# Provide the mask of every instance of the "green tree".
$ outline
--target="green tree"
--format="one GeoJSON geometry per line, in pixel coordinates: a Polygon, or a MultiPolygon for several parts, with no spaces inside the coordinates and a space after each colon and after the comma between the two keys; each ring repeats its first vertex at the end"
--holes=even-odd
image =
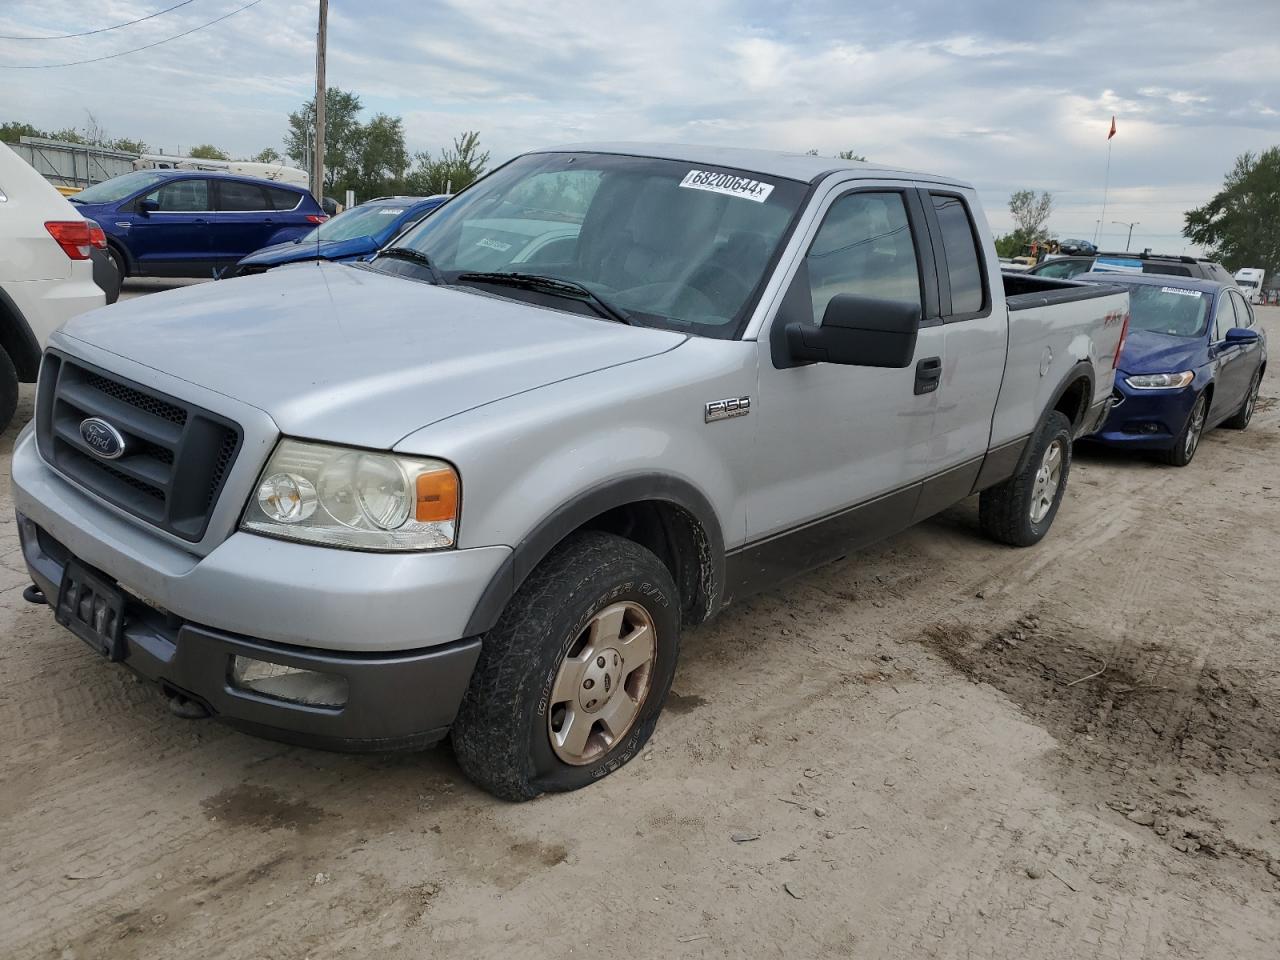
{"type": "Polygon", "coordinates": [[[995,237],[994,244],[998,256],[1011,258],[1021,255],[1024,243],[1019,234],[1015,232],[995,237]]]}
{"type": "Polygon", "coordinates": [[[76,128],[69,127],[61,130],[53,131],[48,134],[48,138],[61,141],[79,144],[90,144],[91,142],[76,128]]]}
{"type": "Polygon", "coordinates": [[[0,124],[0,142],[16,143],[23,137],[47,138],[48,134],[28,123],[17,121],[11,121],[0,124]]]}
{"type": "MultiPolygon", "coordinates": [[[[358,195],[364,195],[359,182],[359,175],[364,127],[360,120],[362,102],[357,94],[334,87],[326,89],[325,168],[326,192],[333,194],[349,189],[356,190],[358,195]]],[[[299,167],[305,167],[314,141],[315,101],[314,96],[289,116],[285,144],[286,151],[299,167]]]]}
{"type": "Polygon", "coordinates": [[[479,150],[479,131],[466,131],[455,138],[451,147],[442,148],[438,159],[433,158],[428,151],[415,154],[415,166],[406,179],[406,189],[415,194],[428,194],[450,192],[458,192],[482,176],[490,158],[489,152],[479,150]]]}
{"type": "Polygon", "coordinates": [[[838,151],[837,158],[848,161],[854,161],[865,162],[867,158],[863,155],[857,155],[851,150],[838,151]]]}
{"type": "Polygon", "coordinates": [[[379,113],[362,126],[361,140],[357,176],[358,188],[357,195],[365,199],[374,196],[396,192],[402,187],[410,162],[409,154],[406,148],[401,118],[379,113]]]}
{"type": "Polygon", "coordinates": [[[148,146],[144,141],[127,138],[116,138],[108,141],[103,145],[110,149],[131,153],[142,154],[148,152],[148,146]]]}
{"type": "Polygon", "coordinates": [[[249,162],[266,163],[280,163],[284,159],[277,150],[271,147],[267,147],[257,153],[249,158],[249,162]]]}
{"type": "Polygon", "coordinates": [[[1203,206],[1186,212],[1183,234],[1192,241],[1211,250],[1214,258],[1233,270],[1243,267],[1261,267],[1271,275],[1280,269],[1280,148],[1273,147],[1258,154],[1248,152],[1238,157],[1232,170],[1227,174],[1222,189],[1203,206]]]}
{"type": "Polygon", "coordinates": [[[213,160],[230,160],[230,155],[213,145],[205,143],[190,148],[188,154],[191,158],[213,160]]]}
{"type": "Polygon", "coordinates": [[[1052,196],[1047,192],[1041,192],[1038,197],[1034,190],[1019,190],[1010,196],[1009,207],[1015,226],[1014,235],[1021,238],[1021,244],[1038,242],[1050,237],[1046,227],[1053,208],[1052,196]]]}

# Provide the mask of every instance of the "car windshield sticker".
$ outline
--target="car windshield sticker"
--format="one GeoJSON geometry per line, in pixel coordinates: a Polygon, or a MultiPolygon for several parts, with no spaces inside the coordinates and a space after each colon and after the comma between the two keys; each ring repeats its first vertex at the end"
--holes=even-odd
{"type": "Polygon", "coordinates": [[[1165,286],[1161,288],[1161,292],[1166,293],[1199,298],[1203,294],[1199,291],[1165,286]]]}
{"type": "Polygon", "coordinates": [[[729,174],[694,169],[689,171],[679,185],[683,188],[707,191],[745,199],[760,203],[765,202],[773,190],[773,185],[745,177],[729,174]]]}
{"type": "Polygon", "coordinates": [[[403,208],[383,208],[378,211],[378,215],[387,216],[391,216],[398,215],[404,212],[403,208]]]}
{"type": "Polygon", "coordinates": [[[512,244],[492,239],[485,237],[476,242],[476,246],[492,249],[501,252],[505,252],[511,250],[512,244]]]}

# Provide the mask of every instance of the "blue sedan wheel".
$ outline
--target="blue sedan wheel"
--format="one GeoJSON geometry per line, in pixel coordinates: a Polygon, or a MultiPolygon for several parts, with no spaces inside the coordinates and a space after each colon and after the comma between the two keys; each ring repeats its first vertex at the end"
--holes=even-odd
{"type": "Polygon", "coordinates": [[[1261,369],[1254,374],[1244,401],[1239,411],[1222,424],[1226,427],[1238,430],[1244,430],[1248,426],[1256,406],[1261,380],[1261,369]]]}

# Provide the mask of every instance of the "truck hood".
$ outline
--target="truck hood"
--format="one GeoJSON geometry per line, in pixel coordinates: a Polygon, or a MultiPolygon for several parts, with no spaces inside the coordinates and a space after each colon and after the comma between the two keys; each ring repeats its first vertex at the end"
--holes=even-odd
{"type": "Polygon", "coordinates": [[[665,352],[685,341],[685,335],[558,311],[456,288],[443,288],[345,265],[321,264],[189,287],[123,302],[87,313],[68,322],[62,334],[257,407],[271,416],[285,435],[388,449],[407,434],[466,410],[562,380],[665,352]]]}
{"type": "Polygon", "coordinates": [[[292,262],[320,259],[336,260],[363,256],[374,252],[379,246],[377,238],[365,236],[336,241],[307,242],[290,241],[262,248],[240,260],[237,266],[254,265],[274,266],[292,262]]]}
{"type": "Polygon", "coordinates": [[[1187,370],[1195,370],[1208,361],[1206,337],[1183,337],[1142,330],[1131,330],[1125,342],[1118,366],[1119,370],[1127,375],[1181,372],[1187,370]]]}

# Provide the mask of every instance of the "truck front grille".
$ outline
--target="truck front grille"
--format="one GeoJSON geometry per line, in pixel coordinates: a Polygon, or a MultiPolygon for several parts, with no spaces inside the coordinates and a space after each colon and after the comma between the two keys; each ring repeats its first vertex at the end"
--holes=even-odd
{"type": "Polygon", "coordinates": [[[239,450],[242,435],[238,425],[207,410],[151,390],[79,360],[49,350],[44,358],[36,406],[36,438],[43,458],[63,475],[118,507],[182,539],[196,543],[203,537],[220,491],[239,450]],[[80,425],[88,418],[99,418],[114,427],[124,440],[124,453],[116,459],[106,459],[84,440],[80,425]]]}

